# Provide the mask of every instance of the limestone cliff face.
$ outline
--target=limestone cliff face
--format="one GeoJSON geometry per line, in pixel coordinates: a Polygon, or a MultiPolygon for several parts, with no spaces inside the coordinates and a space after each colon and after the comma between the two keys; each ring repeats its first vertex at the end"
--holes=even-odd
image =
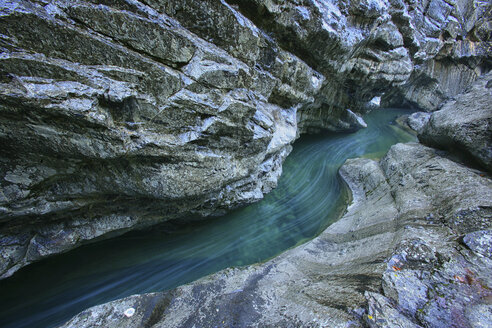
{"type": "Polygon", "coordinates": [[[382,97],[384,106],[416,106],[428,110],[435,110],[441,101],[458,94],[484,72],[490,69],[491,41],[490,37],[491,7],[487,2],[462,0],[454,1],[435,0],[415,1],[389,0],[321,1],[230,0],[238,9],[275,38],[280,45],[298,56],[326,77],[314,103],[308,103],[299,110],[298,118],[300,131],[317,131],[321,129],[342,130],[361,127],[348,110],[359,113],[373,97],[382,97]]]}
{"type": "Polygon", "coordinates": [[[409,80],[384,95],[383,102],[387,106],[404,104],[414,106],[429,111],[437,110],[440,103],[449,98],[455,97],[480,76],[491,69],[492,40],[490,32],[492,21],[492,8],[489,2],[461,0],[451,1],[440,1],[432,0],[422,2],[409,12],[416,30],[418,37],[420,48],[414,55],[414,69],[409,80]]]}
{"type": "MultiPolygon", "coordinates": [[[[0,278],[8,276],[23,266],[44,257],[71,249],[85,242],[190,214],[211,215],[259,199],[275,186],[291,144],[299,133],[322,130],[348,130],[365,126],[359,115],[367,101],[391,89],[415,84],[424,67],[435,64],[444,53],[451,53],[450,58],[464,58],[445,66],[454,71],[465,65],[457,90],[472,80],[486,67],[487,26],[487,5],[477,1],[451,3],[438,0],[421,2],[405,1],[338,1],[140,0],[39,0],[35,1],[13,0],[0,3],[0,146],[0,278]]],[[[388,92],[387,103],[402,98],[388,92]]],[[[434,72],[450,80],[453,74],[434,72]]],[[[403,96],[410,101],[418,92],[403,96]]]]}
{"type": "Polygon", "coordinates": [[[63,252],[89,240],[193,213],[206,215],[259,199],[276,185],[282,162],[289,152],[297,133],[296,110],[301,104],[312,101],[324,78],[295,56],[276,47],[262,32],[224,4],[216,3],[229,14],[223,16],[232,21],[216,31],[238,36],[237,49],[229,48],[222,49],[182,27],[179,22],[150,6],[133,1],[13,1],[2,3],[0,22],[1,39],[0,138],[2,149],[0,156],[0,223],[0,277],[6,277],[23,265],[54,253],[63,252]],[[286,93],[285,99],[271,96],[286,93]]]}

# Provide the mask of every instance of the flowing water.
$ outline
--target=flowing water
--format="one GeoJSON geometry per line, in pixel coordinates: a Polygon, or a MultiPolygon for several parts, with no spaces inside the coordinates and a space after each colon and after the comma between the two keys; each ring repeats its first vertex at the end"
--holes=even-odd
{"type": "Polygon", "coordinates": [[[91,306],[137,293],[165,290],[187,283],[227,267],[245,265],[263,261],[275,256],[289,248],[313,238],[342,215],[347,204],[348,191],[337,175],[337,171],[347,158],[364,156],[374,158],[380,157],[395,143],[413,141],[417,139],[394,124],[395,117],[410,111],[398,109],[386,109],[373,112],[365,117],[368,127],[355,133],[304,136],[294,144],[294,149],[285,162],[284,169],[277,188],[259,202],[220,217],[180,224],[169,223],[143,232],[134,232],[109,240],[91,244],[26,267],[10,278],[0,282],[0,327],[9,328],[34,327],[55,327],[81,311],[91,306]]]}

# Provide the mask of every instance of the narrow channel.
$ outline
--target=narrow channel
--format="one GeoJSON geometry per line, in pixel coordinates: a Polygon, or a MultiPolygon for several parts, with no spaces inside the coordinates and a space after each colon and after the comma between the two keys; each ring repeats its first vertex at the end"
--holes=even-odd
{"type": "Polygon", "coordinates": [[[86,308],[115,299],[138,293],[166,290],[192,281],[227,267],[246,265],[264,261],[294,246],[312,239],[341,215],[346,207],[348,191],[337,174],[339,168],[347,158],[363,156],[373,158],[381,157],[394,143],[416,141],[415,137],[395,124],[396,117],[411,112],[401,109],[385,109],[372,112],[365,117],[368,127],[355,133],[303,136],[294,145],[294,149],[285,162],[278,187],[261,201],[230,213],[222,217],[190,222],[183,224],[170,223],[142,232],[133,232],[113,239],[92,244],[29,266],[21,270],[12,277],[0,282],[0,327],[8,328],[37,327],[55,327],[86,308]]]}

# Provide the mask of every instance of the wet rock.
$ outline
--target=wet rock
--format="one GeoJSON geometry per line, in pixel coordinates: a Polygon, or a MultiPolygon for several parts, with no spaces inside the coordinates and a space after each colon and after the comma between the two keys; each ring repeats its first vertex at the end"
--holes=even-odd
{"type": "Polygon", "coordinates": [[[392,193],[400,211],[400,215],[412,218],[425,218],[431,213],[459,234],[484,229],[490,225],[490,209],[492,204],[491,183],[489,179],[470,169],[449,159],[439,156],[434,149],[414,143],[398,144],[392,147],[386,156],[381,161],[381,165],[392,186],[392,193]]]}
{"type": "MultiPolygon", "coordinates": [[[[457,91],[480,74],[484,65],[483,42],[488,42],[487,5],[475,0],[469,5],[436,1],[428,4],[393,1],[276,1],[210,0],[134,1],[118,0],[36,1],[14,0],[0,4],[0,144],[0,234],[15,241],[6,243],[0,250],[0,279],[8,276],[24,265],[73,248],[88,242],[189,215],[218,215],[229,209],[259,200],[276,185],[283,161],[291,149],[291,144],[299,134],[308,132],[356,130],[365,126],[361,116],[368,101],[390,90],[426,79],[429,74],[447,90],[457,91]]],[[[418,90],[432,90],[433,83],[421,83],[418,90]]]]}
{"type": "Polygon", "coordinates": [[[170,297],[167,293],[162,293],[158,294],[149,294],[142,296],[137,295],[129,297],[123,302],[111,302],[97,308],[92,308],[85,311],[68,323],[68,325],[76,327],[85,328],[94,327],[94,325],[102,327],[140,327],[151,326],[159,316],[163,314],[162,312],[167,305],[169,305],[170,297]],[[106,312],[105,316],[100,316],[101,312],[106,312]],[[92,319],[97,317],[96,322],[92,319]]]}
{"type": "MultiPolygon", "coordinates": [[[[1,245],[0,278],[7,277],[23,266],[51,255],[69,250],[87,242],[188,215],[217,215],[229,209],[259,200],[274,187],[281,172],[281,165],[297,135],[296,110],[319,90],[323,77],[295,56],[270,45],[277,67],[267,71],[256,67],[255,61],[260,61],[259,51],[267,46],[265,36],[250,23],[240,32],[249,33],[252,43],[240,51],[248,59],[226,51],[183,28],[178,21],[140,2],[111,1],[78,1],[30,2],[21,0],[2,3],[0,19],[2,53],[0,57],[0,141],[2,148],[0,159],[0,234],[12,241],[1,245]],[[288,104],[282,107],[279,100],[271,94],[282,94],[288,104]]],[[[232,26],[248,20],[222,4],[229,12],[232,26]]]]}
{"type": "MultiPolygon", "coordinates": [[[[376,278],[384,269],[388,249],[381,245],[391,245],[393,238],[393,221],[397,213],[388,191],[389,187],[377,163],[371,160],[347,161],[343,174],[354,190],[354,202],[344,217],[311,242],[291,250],[268,262],[243,268],[227,269],[193,283],[178,288],[175,295],[158,320],[156,325],[169,327],[190,326],[213,326],[219,324],[250,327],[278,326],[287,327],[346,327],[348,321],[352,327],[362,327],[357,315],[342,310],[348,307],[357,307],[365,302],[364,289],[376,291],[380,280],[376,278]]],[[[127,325],[124,316],[116,318],[112,315],[120,305],[120,301],[88,309],[63,327],[74,327],[85,318],[91,323],[114,318],[114,325],[137,327],[132,323],[127,325]]],[[[133,297],[123,300],[125,306],[134,306],[138,312],[135,302],[138,298],[133,297]]]]}
{"type": "Polygon", "coordinates": [[[369,110],[371,110],[375,109],[380,108],[381,97],[375,97],[365,104],[365,108],[369,110]]]}
{"type": "Polygon", "coordinates": [[[492,73],[488,73],[471,86],[466,92],[456,97],[456,99],[445,103],[440,110],[434,112],[420,133],[419,138],[422,142],[436,147],[465,152],[490,171],[492,170],[492,89],[487,88],[487,84],[492,80],[492,73]]]}

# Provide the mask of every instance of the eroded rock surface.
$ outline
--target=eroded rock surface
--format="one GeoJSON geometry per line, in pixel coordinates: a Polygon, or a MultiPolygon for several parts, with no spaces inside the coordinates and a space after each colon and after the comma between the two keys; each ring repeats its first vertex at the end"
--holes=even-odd
{"type": "Polygon", "coordinates": [[[480,164],[492,173],[492,73],[488,73],[481,78],[475,83],[464,93],[452,100],[445,103],[440,110],[433,112],[428,121],[423,127],[419,135],[419,140],[424,143],[437,147],[449,149],[460,152],[464,152],[467,156],[471,156],[480,164]]]}
{"type": "Polygon", "coordinates": [[[406,122],[410,128],[417,132],[417,133],[421,133],[423,130],[431,115],[430,113],[426,112],[415,112],[408,116],[406,122]]]}
{"type": "Polygon", "coordinates": [[[301,131],[318,131],[322,129],[342,130],[359,127],[346,117],[348,109],[358,113],[374,96],[382,96],[382,103],[384,107],[413,105],[428,110],[435,110],[442,101],[458,94],[484,72],[490,70],[490,53],[491,49],[490,28],[492,16],[490,2],[461,0],[455,1],[436,0],[422,1],[375,1],[371,0],[353,1],[306,1],[228,0],[259,27],[273,35],[281,47],[294,53],[326,77],[323,86],[314,103],[305,105],[299,111],[299,127],[301,131]]]}
{"type": "MultiPolygon", "coordinates": [[[[383,106],[401,105],[412,106],[429,111],[437,110],[442,102],[459,94],[482,74],[490,70],[491,64],[490,58],[492,43],[490,29],[492,18],[492,8],[489,2],[461,0],[453,1],[431,0],[429,1],[413,2],[408,12],[414,29],[406,28],[407,35],[415,34],[419,46],[414,55],[414,68],[409,79],[388,92],[383,97],[383,106]]],[[[400,16],[405,22],[409,17],[400,16]]]]}
{"type": "Polygon", "coordinates": [[[10,275],[21,267],[50,255],[66,251],[89,241],[191,214],[212,215],[259,199],[275,186],[291,144],[300,133],[324,130],[347,131],[366,126],[360,116],[369,101],[394,88],[412,83],[414,75],[424,67],[436,74],[461,81],[451,89],[459,90],[486,68],[490,4],[480,1],[450,3],[440,0],[424,1],[357,1],[161,0],[8,0],[0,3],[0,212],[0,279],[10,275]],[[434,69],[441,58],[439,63],[446,62],[446,70],[434,69]]]}
{"type": "Polygon", "coordinates": [[[346,162],[340,172],[353,191],[354,198],[345,215],[312,241],[293,249],[266,263],[242,268],[228,269],[168,292],[133,296],[88,309],[67,323],[62,327],[90,327],[101,324],[108,327],[139,327],[149,325],[156,327],[205,327],[221,325],[239,327],[360,327],[366,324],[373,327],[486,327],[490,322],[490,294],[492,261],[489,254],[492,223],[492,182],[481,174],[437,154],[435,150],[415,143],[394,145],[380,163],[367,159],[353,159],[346,162]],[[122,312],[129,307],[135,308],[136,314],[128,319],[122,312]]]}
{"type": "Polygon", "coordinates": [[[0,57],[0,142],[2,146],[0,157],[0,277],[7,277],[22,266],[50,255],[68,250],[89,240],[105,237],[192,213],[203,215],[216,214],[233,207],[261,199],[265,193],[275,187],[284,160],[297,133],[296,110],[302,103],[312,101],[324,78],[298,58],[266,42],[264,34],[245,18],[229,9],[230,27],[241,26],[241,31],[252,40],[240,52],[226,51],[183,28],[179,22],[143,3],[128,1],[8,1],[1,4],[0,23],[2,53],[0,57]],[[270,100],[272,93],[278,93],[288,89],[289,106],[282,106],[270,100]],[[267,59],[272,63],[267,67],[262,64],[267,59]],[[266,54],[260,50],[266,48],[270,51],[266,54]]]}

